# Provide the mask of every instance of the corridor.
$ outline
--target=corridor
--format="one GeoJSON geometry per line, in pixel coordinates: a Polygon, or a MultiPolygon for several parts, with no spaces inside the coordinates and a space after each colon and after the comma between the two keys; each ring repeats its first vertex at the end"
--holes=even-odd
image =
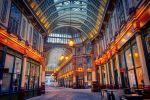
{"type": "Polygon", "coordinates": [[[73,89],[69,88],[59,87],[53,88],[55,87],[49,87],[51,88],[46,88],[46,93],[43,95],[31,98],[32,99],[27,99],[30,100],[102,100],[100,94],[101,93],[92,93],[90,89],[73,89]]]}
{"type": "Polygon", "coordinates": [[[150,99],[150,0],[0,0],[0,100],[79,100],[111,100],[108,98],[117,98],[114,100],[137,100],[150,99]]]}

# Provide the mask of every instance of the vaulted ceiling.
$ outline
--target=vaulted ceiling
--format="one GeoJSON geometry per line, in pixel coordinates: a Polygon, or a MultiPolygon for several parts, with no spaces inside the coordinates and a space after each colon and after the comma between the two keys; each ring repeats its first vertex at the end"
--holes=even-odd
{"type": "MultiPolygon", "coordinates": [[[[25,3],[30,7],[32,11],[40,22],[44,27],[46,31],[47,35],[46,42],[52,44],[68,44],[69,40],[74,40],[75,44],[81,44],[86,41],[90,40],[94,38],[99,34],[99,30],[101,26],[105,12],[106,8],[107,8],[108,0],[24,0],[25,3]]],[[[50,54],[49,58],[51,62],[47,63],[51,66],[56,67],[61,62],[57,58],[67,53],[69,54],[67,49],[65,48],[50,48],[53,50],[49,50],[49,54],[50,54]],[[55,65],[54,63],[55,61],[55,65]]]]}

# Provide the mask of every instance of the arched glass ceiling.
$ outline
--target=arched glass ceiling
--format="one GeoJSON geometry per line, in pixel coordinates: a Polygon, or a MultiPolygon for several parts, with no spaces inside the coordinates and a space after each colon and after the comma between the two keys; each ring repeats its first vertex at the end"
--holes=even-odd
{"type": "Polygon", "coordinates": [[[71,29],[74,29],[75,32],[68,33],[71,35],[71,38],[75,40],[77,44],[78,43],[81,43],[88,39],[92,39],[94,37],[98,34],[98,31],[102,21],[104,12],[106,7],[107,1],[108,0],[24,0],[32,9],[35,13],[36,15],[47,30],[49,36],[47,41],[50,42],[54,43],[59,41],[64,44],[68,42],[65,41],[69,41],[70,38],[66,38],[64,34],[68,34],[65,32],[66,28],[63,27],[67,27],[71,29]],[[77,34],[78,34],[78,38],[73,37],[74,33],[77,34]],[[62,29],[65,31],[59,31],[57,31],[61,29],[62,30],[62,29]]]}

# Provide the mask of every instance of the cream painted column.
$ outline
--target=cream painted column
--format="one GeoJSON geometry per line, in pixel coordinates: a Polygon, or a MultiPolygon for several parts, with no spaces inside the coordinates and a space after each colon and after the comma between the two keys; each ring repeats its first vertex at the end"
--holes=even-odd
{"type": "Polygon", "coordinates": [[[42,83],[45,83],[45,69],[44,71],[42,67],[42,80],[41,78],[42,83]]]}
{"type": "Polygon", "coordinates": [[[87,83],[88,82],[87,79],[87,71],[85,71],[84,74],[84,82],[87,83]]]}
{"type": "Polygon", "coordinates": [[[113,84],[115,84],[114,71],[113,60],[111,58],[110,62],[111,68],[112,79],[113,77],[112,81],[113,79],[113,84]]]}
{"type": "Polygon", "coordinates": [[[120,69],[119,60],[119,56],[120,55],[116,54],[116,65],[118,73],[118,81],[120,86],[122,84],[121,79],[120,69]]]}
{"type": "Polygon", "coordinates": [[[96,78],[96,71],[94,70],[92,70],[92,82],[96,82],[97,81],[96,78]]]}
{"type": "Polygon", "coordinates": [[[22,74],[21,87],[23,90],[25,88],[25,84],[26,80],[25,77],[27,66],[27,59],[26,54],[23,58],[23,63],[22,74]]]}
{"type": "Polygon", "coordinates": [[[99,68],[100,73],[99,71],[100,77],[100,84],[102,84],[102,70],[100,65],[99,68]]]}
{"type": "Polygon", "coordinates": [[[40,65],[40,69],[39,80],[39,87],[41,87],[42,79],[42,65],[40,65]]]}
{"type": "Polygon", "coordinates": [[[149,79],[148,72],[146,64],[146,59],[145,58],[143,46],[141,37],[141,33],[137,33],[136,38],[137,45],[140,59],[143,73],[144,85],[150,85],[150,80],[149,79]]]}
{"type": "Polygon", "coordinates": [[[105,73],[106,77],[105,75],[106,80],[106,84],[109,84],[108,77],[107,68],[107,64],[104,64],[105,73]]]}
{"type": "Polygon", "coordinates": [[[110,76],[108,63],[106,63],[106,67],[107,79],[107,84],[110,84],[110,76]]]}
{"type": "Polygon", "coordinates": [[[77,75],[73,74],[73,83],[76,83],[76,76],[77,75]]]}

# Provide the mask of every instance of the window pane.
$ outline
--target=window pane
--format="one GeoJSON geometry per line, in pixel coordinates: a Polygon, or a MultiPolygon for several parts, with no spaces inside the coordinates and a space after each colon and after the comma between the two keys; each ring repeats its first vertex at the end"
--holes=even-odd
{"type": "Polygon", "coordinates": [[[14,57],[8,54],[6,56],[5,66],[3,67],[10,72],[8,73],[12,73],[12,72],[14,61],[14,57]]]}
{"type": "Polygon", "coordinates": [[[133,56],[135,65],[135,67],[140,67],[141,66],[141,62],[140,61],[138,49],[136,43],[135,46],[134,44],[132,48],[133,52],[133,56]]]}
{"type": "Polygon", "coordinates": [[[15,62],[15,66],[14,73],[21,74],[21,71],[22,59],[18,58],[16,58],[15,62]]]}
{"type": "Polygon", "coordinates": [[[129,79],[130,87],[136,87],[136,83],[134,70],[131,70],[129,71],[128,72],[129,79]]]}
{"type": "Polygon", "coordinates": [[[88,71],[87,76],[88,81],[91,81],[92,79],[92,74],[93,73],[89,72],[88,71]]]}
{"type": "Polygon", "coordinates": [[[7,73],[3,73],[2,86],[1,90],[3,91],[1,92],[8,92],[9,90],[10,84],[11,74],[7,73]]]}
{"type": "Polygon", "coordinates": [[[143,74],[141,66],[140,68],[138,68],[136,69],[137,79],[139,87],[140,89],[143,85],[143,74]]]}
{"type": "Polygon", "coordinates": [[[13,33],[15,34],[19,34],[20,32],[20,23],[21,17],[21,13],[15,5],[15,4],[12,3],[11,8],[11,9],[10,13],[11,11],[10,15],[9,20],[8,30],[13,33]]]}
{"type": "Polygon", "coordinates": [[[125,52],[126,60],[126,61],[128,69],[132,69],[133,67],[132,57],[130,49],[129,49],[125,52]]]}
{"type": "Polygon", "coordinates": [[[25,36],[26,32],[25,34],[26,30],[25,31],[26,27],[26,23],[27,24],[25,19],[23,17],[22,24],[22,28],[21,35],[24,40],[25,38],[25,36]]]}
{"type": "Polygon", "coordinates": [[[30,64],[31,63],[27,62],[26,74],[27,75],[29,75],[30,69],[30,64]]]}
{"type": "Polygon", "coordinates": [[[8,5],[8,0],[3,0],[2,8],[1,12],[1,16],[0,17],[1,21],[5,22],[6,20],[7,11],[8,5]]]}
{"type": "Polygon", "coordinates": [[[13,74],[13,78],[12,87],[13,91],[18,91],[19,89],[20,76],[20,74],[13,74]]]}
{"type": "Polygon", "coordinates": [[[125,68],[125,61],[124,54],[123,51],[120,55],[120,66],[121,68],[125,68]]]}
{"type": "Polygon", "coordinates": [[[148,53],[150,54],[150,27],[148,27],[145,32],[146,36],[145,35],[145,40],[148,53]]]}

